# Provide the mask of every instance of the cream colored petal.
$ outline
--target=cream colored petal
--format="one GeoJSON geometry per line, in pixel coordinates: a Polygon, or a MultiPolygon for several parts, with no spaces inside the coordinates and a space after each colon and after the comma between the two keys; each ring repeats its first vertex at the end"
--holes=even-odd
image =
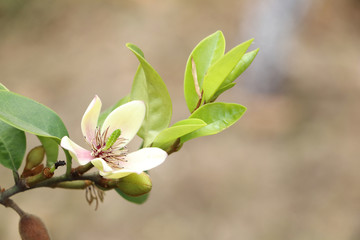
{"type": "Polygon", "coordinates": [[[137,101],[132,101],[121,106],[112,111],[107,117],[104,122],[102,128],[102,132],[109,128],[108,132],[109,136],[114,130],[119,129],[121,130],[121,137],[124,137],[126,139],[123,145],[124,147],[134,137],[140,128],[144,119],[145,115],[146,108],[144,102],[135,100],[137,101]]]}
{"type": "Polygon", "coordinates": [[[89,105],[83,116],[81,123],[81,126],[82,132],[88,142],[91,143],[95,136],[95,131],[97,124],[102,104],[100,98],[96,95],[92,101],[89,105]]]}
{"type": "Polygon", "coordinates": [[[128,161],[123,163],[122,162],[122,167],[124,167],[124,171],[127,170],[130,172],[134,172],[139,174],[144,171],[149,170],[159,165],[164,162],[167,156],[167,153],[163,150],[159,148],[144,148],[137,151],[130,153],[124,158],[128,161]]]}
{"type": "Polygon", "coordinates": [[[107,173],[108,172],[112,172],[113,170],[103,159],[99,158],[96,158],[91,161],[94,166],[101,171],[100,172],[100,173],[103,172],[107,173]]]}
{"type": "Polygon", "coordinates": [[[66,136],[64,137],[63,137],[61,141],[61,145],[64,149],[68,150],[71,156],[75,159],[82,165],[84,165],[88,163],[94,158],[91,154],[91,151],[85,149],[81,147],[75,143],[66,136]]]}
{"type": "Polygon", "coordinates": [[[119,170],[112,172],[100,172],[100,175],[104,177],[105,178],[112,179],[116,179],[121,178],[127,176],[132,173],[133,173],[135,172],[130,172],[123,169],[120,170],[119,170]]]}

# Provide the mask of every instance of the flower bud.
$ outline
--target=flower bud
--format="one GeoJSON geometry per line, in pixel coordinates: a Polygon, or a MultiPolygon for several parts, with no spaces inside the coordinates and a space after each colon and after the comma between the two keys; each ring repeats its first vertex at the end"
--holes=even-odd
{"type": "Polygon", "coordinates": [[[142,174],[138,174],[134,173],[120,179],[118,183],[117,184],[117,188],[119,189],[126,194],[132,196],[139,196],[147,193],[150,192],[150,191],[152,187],[152,183],[149,175],[144,172],[140,173],[142,174]]]}
{"type": "Polygon", "coordinates": [[[44,148],[42,146],[38,146],[34,148],[28,153],[28,154],[26,158],[26,163],[22,174],[21,175],[22,178],[27,178],[25,177],[33,176],[39,173],[43,170],[44,167],[43,164],[40,165],[44,158],[45,152],[44,148]]]}
{"type": "Polygon", "coordinates": [[[48,232],[44,224],[40,218],[34,215],[25,213],[25,214],[21,216],[19,224],[19,232],[22,240],[50,240],[50,237],[48,232]]]}
{"type": "Polygon", "coordinates": [[[45,149],[41,146],[36,146],[38,147],[33,148],[28,154],[26,158],[26,163],[24,171],[25,170],[30,170],[37,166],[43,161],[45,153],[45,149]]]}

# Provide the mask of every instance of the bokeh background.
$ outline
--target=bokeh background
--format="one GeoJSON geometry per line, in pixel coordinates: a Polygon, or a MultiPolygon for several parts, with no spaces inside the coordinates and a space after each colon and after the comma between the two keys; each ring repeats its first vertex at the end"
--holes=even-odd
{"type": "MultiPolygon", "coordinates": [[[[359,156],[360,110],[360,0],[222,0],[173,0],[169,1],[155,0],[83,0],[43,1],[1,0],[0,5],[0,82],[13,91],[34,99],[52,108],[61,116],[73,139],[81,143],[80,121],[84,111],[95,94],[100,96],[106,108],[129,92],[138,62],[124,44],[131,41],[143,50],[147,59],[163,77],[172,98],[174,110],[173,123],[189,116],[183,96],[183,75],[187,58],[193,48],[199,41],[217,30],[222,30],[227,41],[227,50],[246,40],[256,37],[251,49],[260,48],[260,52],[250,68],[237,80],[238,84],[219,100],[240,103],[249,108],[244,117],[230,129],[218,135],[193,140],[184,145],[181,151],[170,156],[164,164],[151,171],[153,189],[147,203],[140,206],[125,201],[114,192],[107,192],[105,200],[96,212],[85,200],[84,191],[38,189],[17,195],[13,198],[25,211],[36,214],[43,219],[55,240],[70,239],[157,239],[245,239],[249,240],[310,239],[319,240],[360,239],[360,161],[359,156]]],[[[14,211],[0,206],[0,239],[20,239],[17,231],[18,217],[14,211]]],[[[0,187],[10,187],[12,183],[11,171],[0,167],[0,187]]],[[[38,144],[35,137],[29,136],[28,149],[38,144]]]]}

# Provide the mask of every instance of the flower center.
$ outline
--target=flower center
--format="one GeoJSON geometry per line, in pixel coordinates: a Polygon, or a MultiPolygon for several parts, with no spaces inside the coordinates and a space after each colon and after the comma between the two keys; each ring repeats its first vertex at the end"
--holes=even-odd
{"type": "Polygon", "coordinates": [[[128,150],[124,145],[126,138],[121,137],[121,133],[120,129],[115,130],[109,137],[108,134],[109,127],[103,132],[101,132],[100,128],[96,126],[95,132],[95,136],[93,140],[89,144],[92,151],[91,155],[97,158],[101,158],[108,163],[111,168],[119,169],[124,168],[121,166],[122,162],[126,162],[125,158],[128,152],[128,150]]]}

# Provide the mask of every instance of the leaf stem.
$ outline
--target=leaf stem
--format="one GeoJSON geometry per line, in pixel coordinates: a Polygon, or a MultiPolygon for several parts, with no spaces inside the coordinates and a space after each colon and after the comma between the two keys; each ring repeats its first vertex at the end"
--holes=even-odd
{"type": "Polygon", "coordinates": [[[13,170],[13,175],[15,184],[16,184],[19,182],[20,176],[19,178],[19,173],[17,171],[13,170]]]}
{"type": "Polygon", "coordinates": [[[72,169],[72,158],[70,154],[69,155],[68,151],[64,151],[66,156],[66,175],[69,176],[70,176],[72,169]]]}

